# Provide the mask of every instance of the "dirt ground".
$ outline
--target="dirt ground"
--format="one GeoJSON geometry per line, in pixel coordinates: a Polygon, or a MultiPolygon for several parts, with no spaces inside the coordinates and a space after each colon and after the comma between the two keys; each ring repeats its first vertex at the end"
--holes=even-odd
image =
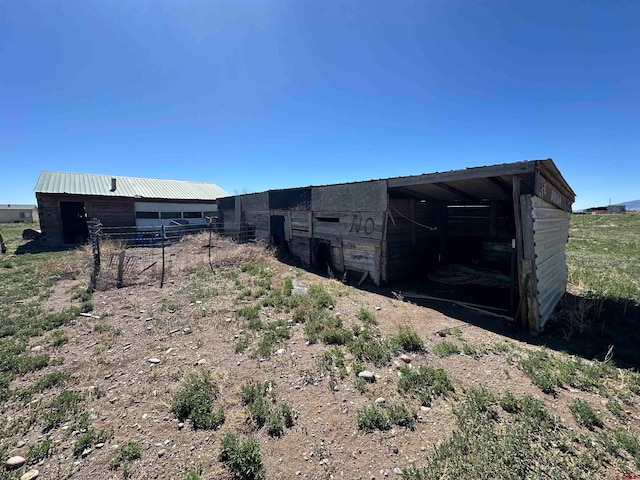
{"type": "MultiPolygon", "coordinates": [[[[463,332],[457,342],[492,344],[509,341],[528,346],[500,332],[509,333],[502,320],[447,305],[447,313],[355,288],[266,257],[267,264],[275,273],[272,283],[281,285],[285,277],[295,277],[296,285],[304,287],[317,283],[324,285],[334,298],[333,314],[340,316],[347,328],[359,323],[357,312],[363,307],[376,315],[381,336],[392,336],[400,326],[411,326],[425,342],[424,352],[408,354],[414,369],[422,365],[444,368],[455,386],[454,398],[437,398],[431,407],[421,407],[418,401],[401,397],[397,390],[399,367],[405,363],[396,356],[385,368],[366,365],[378,378],[362,394],[355,386],[355,375],[351,372],[333,388],[319,366],[322,355],[330,346],[306,343],[302,323],[292,323],[290,339],[282,342],[268,359],[252,356],[258,338],[241,354],[235,352],[235,342],[248,332],[246,322],[235,314],[238,308],[256,299],[238,299],[239,289],[251,283],[251,275],[242,271],[235,280],[223,266],[205,274],[209,266],[205,263],[172,272],[162,289],[157,282],[96,291],[93,297],[94,308],[90,315],[79,317],[75,325],[64,327],[70,341],[59,347],[52,347],[49,335],[33,338],[31,344],[59,359],[60,364],[27,375],[12,384],[12,390],[29,384],[45,373],[61,369],[73,373],[73,388],[85,393],[83,407],[90,415],[92,428],[113,431],[108,441],[77,458],[72,453],[73,436],[60,427],[49,433],[54,442],[54,454],[35,465],[42,478],[122,478],[122,472],[108,468],[120,445],[131,440],[142,445],[142,458],[131,463],[131,478],[178,479],[187,468],[200,471],[203,479],[231,478],[228,470],[218,459],[220,440],[226,432],[258,438],[267,478],[352,479],[399,477],[397,469],[424,465],[426,456],[453,431],[455,399],[469,386],[484,386],[496,394],[533,395],[543,400],[551,413],[560,416],[565,427],[578,428],[566,406],[567,398],[581,397],[601,402],[589,393],[561,389],[557,397],[542,394],[522,372],[495,353],[476,359],[463,354],[440,358],[431,349],[442,340],[442,330],[457,327],[463,332]],[[172,401],[188,373],[209,369],[220,387],[219,403],[224,406],[226,421],[219,430],[193,430],[188,423],[183,426],[171,411],[172,401]],[[292,405],[296,424],[277,439],[251,425],[241,399],[241,386],[250,381],[274,381],[276,402],[292,405]],[[415,430],[397,427],[385,432],[365,433],[357,428],[357,411],[376,402],[382,396],[388,404],[404,402],[418,416],[415,430]]],[[[16,431],[3,441],[9,455],[25,455],[44,435],[37,421],[23,429],[30,415],[52,398],[53,392],[35,394],[29,407],[10,400],[3,415],[4,431],[16,431]]],[[[56,312],[68,305],[74,287],[86,285],[87,279],[59,279],[45,309],[56,312]]],[[[291,317],[263,307],[260,314],[263,322],[291,317]]],[[[346,364],[350,365],[354,358],[345,350],[346,364]]]]}

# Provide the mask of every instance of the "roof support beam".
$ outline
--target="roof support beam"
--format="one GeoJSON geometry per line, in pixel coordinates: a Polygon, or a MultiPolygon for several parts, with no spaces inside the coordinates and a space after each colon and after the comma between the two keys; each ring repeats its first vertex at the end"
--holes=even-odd
{"type": "Polygon", "coordinates": [[[419,200],[426,200],[427,202],[431,202],[435,203],[438,202],[442,202],[442,200],[438,200],[434,198],[424,194],[417,192],[411,188],[407,187],[396,187],[389,190],[389,194],[395,193],[411,198],[419,200]]]}
{"type": "Polygon", "coordinates": [[[477,201],[479,200],[463,191],[452,186],[446,183],[438,182],[433,184],[433,185],[438,187],[460,197],[464,200],[470,200],[477,201]]]}
{"type": "Polygon", "coordinates": [[[486,180],[490,183],[498,188],[504,193],[510,196],[511,196],[512,192],[512,186],[502,179],[503,178],[497,177],[487,177],[486,180]]]}

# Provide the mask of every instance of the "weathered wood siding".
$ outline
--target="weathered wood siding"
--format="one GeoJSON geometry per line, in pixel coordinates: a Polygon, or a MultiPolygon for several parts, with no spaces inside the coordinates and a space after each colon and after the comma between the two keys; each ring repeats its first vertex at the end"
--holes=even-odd
{"type": "Polygon", "coordinates": [[[42,233],[44,242],[53,245],[63,243],[61,220],[60,222],[59,202],[55,196],[49,195],[37,194],[38,209],[40,213],[40,226],[42,233]]]}
{"type": "Polygon", "coordinates": [[[136,222],[135,218],[134,199],[101,199],[97,198],[93,199],[90,198],[85,201],[85,209],[88,215],[88,219],[98,218],[105,227],[128,227],[135,226],[136,222]]]}
{"type": "MultiPolygon", "coordinates": [[[[302,234],[306,233],[309,237],[329,243],[333,268],[340,272],[341,270],[367,273],[374,283],[379,285],[383,277],[383,240],[386,226],[387,194],[386,180],[368,182],[315,187],[311,188],[311,208],[310,217],[306,224],[301,220],[298,225],[298,231],[302,234]],[[310,231],[304,232],[302,225],[306,226],[310,231]]],[[[292,214],[292,229],[296,225],[292,214]]]]}
{"type": "Polygon", "coordinates": [[[538,299],[540,318],[540,330],[544,326],[556,305],[565,292],[568,272],[565,249],[568,241],[571,213],[560,209],[536,196],[532,196],[532,202],[533,230],[538,299]]]}
{"type": "Polygon", "coordinates": [[[259,239],[270,242],[270,226],[269,195],[267,192],[243,195],[238,197],[242,214],[241,220],[242,224],[240,227],[246,237],[240,240],[252,240],[259,239]]]}
{"type": "Polygon", "coordinates": [[[223,234],[237,240],[239,231],[235,221],[235,212],[236,196],[232,197],[225,197],[218,200],[218,208],[219,222],[223,234]]]}
{"type": "Polygon", "coordinates": [[[352,240],[360,239],[364,243],[378,243],[382,240],[384,231],[384,221],[385,213],[372,211],[341,212],[314,211],[312,214],[312,234],[313,238],[329,240],[336,237],[348,238],[352,240]]]}

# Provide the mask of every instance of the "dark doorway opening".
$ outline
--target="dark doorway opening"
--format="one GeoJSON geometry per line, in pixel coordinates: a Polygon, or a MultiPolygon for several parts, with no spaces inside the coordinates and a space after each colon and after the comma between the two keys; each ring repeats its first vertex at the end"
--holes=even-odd
{"type": "Polygon", "coordinates": [[[326,240],[314,239],[312,241],[312,262],[314,267],[325,273],[329,271],[333,270],[333,265],[332,260],[330,243],[326,240]]]}
{"type": "Polygon", "coordinates": [[[276,246],[281,253],[288,253],[288,247],[285,234],[285,219],[284,215],[272,215],[270,218],[271,241],[272,245],[276,246]]]}
{"type": "Polygon", "coordinates": [[[83,202],[60,202],[60,207],[62,224],[63,242],[66,244],[71,244],[86,243],[88,236],[87,217],[83,202]]]}

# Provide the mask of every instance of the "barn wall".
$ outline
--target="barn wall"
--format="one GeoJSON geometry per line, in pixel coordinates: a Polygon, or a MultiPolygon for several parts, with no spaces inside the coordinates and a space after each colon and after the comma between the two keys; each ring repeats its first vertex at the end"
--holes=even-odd
{"type": "Polygon", "coordinates": [[[58,208],[59,202],[55,196],[50,195],[36,194],[36,195],[40,217],[40,227],[43,237],[43,241],[48,244],[54,245],[62,243],[62,232],[58,208]]]}
{"type": "Polygon", "coordinates": [[[130,227],[136,225],[134,203],[133,199],[104,199],[93,197],[88,197],[85,201],[85,209],[88,215],[88,219],[98,218],[105,227],[130,227]]]}
{"type": "Polygon", "coordinates": [[[534,291],[536,298],[539,315],[538,324],[530,324],[530,328],[537,331],[542,329],[565,291],[568,272],[565,249],[568,239],[571,214],[536,196],[528,196],[529,198],[523,204],[523,208],[530,212],[532,220],[534,261],[533,268],[536,282],[534,291]]]}
{"type": "Polygon", "coordinates": [[[239,230],[238,229],[235,220],[235,210],[236,196],[232,197],[227,197],[218,199],[218,206],[219,222],[221,226],[222,233],[227,236],[237,239],[239,230]]]}
{"type": "Polygon", "coordinates": [[[270,242],[270,226],[269,195],[267,191],[262,193],[249,194],[236,197],[240,200],[241,222],[240,227],[244,237],[240,240],[250,240],[259,239],[270,242]]]}
{"type": "Polygon", "coordinates": [[[387,185],[385,180],[348,184],[333,185],[318,187],[312,187],[311,206],[313,211],[340,211],[344,212],[373,211],[384,212],[387,208],[387,185]]]}
{"type": "Polygon", "coordinates": [[[386,180],[368,182],[315,187],[311,188],[311,213],[306,221],[300,216],[294,217],[292,211],[292,232],[296,232],[314,239],[311,245],[312,261],[317,260],[312,256],[318,247],[319,242],[324,244],[329,248],[331,260],[331,268],[337,272],[350,271],[367,274],[375,284],[380,284],[383,278],[382,271],[385,262],[382,261],[387,205],[387,191],[386,180]]]}
{"type": "Polygon", "coordinates": [[[305,187],[305,188],[282,190],[273,191],[269,192],[269,210],[311,210],[311,187],[305,187]]]}
{"type": "MultiPolygon", "coordinates": [[[[56,194],[48,194],[36,193],[40,218],[40,224],[45,242],[54,245],[63,243],[62,223],[60,213],[60,202],[83,202],[88,221],[97,218],[106,227],[136,227],[135,199],[130,198],[56,194]]],[[[162,199],[145,199],[146,202],[153,202],[157,204],[168,203],[162,199]]],[[[194,201],[182,201],[170,200],[169,204],[183,203],[188,205],[194,201]]],[[[216,201],[198,201],[198,204],[211,204],[215,207],[216,201]]]]}

